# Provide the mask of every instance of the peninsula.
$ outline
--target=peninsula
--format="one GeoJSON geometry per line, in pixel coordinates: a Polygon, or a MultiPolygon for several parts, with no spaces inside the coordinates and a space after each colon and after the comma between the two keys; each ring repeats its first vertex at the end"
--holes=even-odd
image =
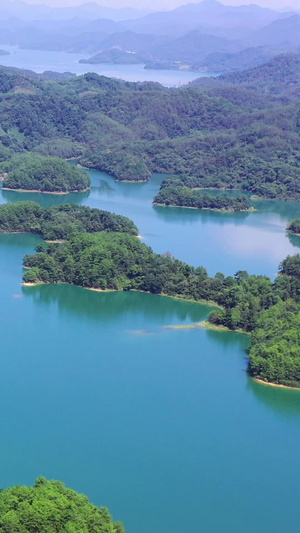
{"type": "Polygon", "coordinates": [[[88,174],[81,169],[74,165],[71,165],[62,159],[55,157],[45,157],[38,154],[28,153],[16,155],[9,160],[0,165],[0,172],[4,175],[3,184],[3,188],[9,190],[18,190],[26,192],[42,192],[60,194],[64,194],[72,192],[82,192],[87,191],[90,187],[90,178],[88,174]]]}
{"type": "Polygon", "coordinates": [[[41,233],[42,237],[59,242],[45,242],[38,245],[36,254],[24,256],[25,272],[23,278],[24,283],[67,283],[93,289],[122,291],[135,290],[202,302],[206,301],[215,302],[218,306],[209,314],[208,321],[215,326],[223,326],[233,331],[243,331],[251,334],[251,344],[249,356],[249,371],[252,376],[267,382],[294,387],[300,387],[300,255],[288,256],[279,266],[279,275],[274,282],[264,276],[249,275],[246,271],[239,271],[233,276],[224,276],[221,272],[210,278],[202,266],[196,268],[169,256],[154,253],[151,248],[137,239],[138,229],[128,218],[80,206],[67,205],[56,208],[43,208],[33,202],[21,202],[17,204],[0,205],[0,231],[5,232],[17,231],[41,233]]]}

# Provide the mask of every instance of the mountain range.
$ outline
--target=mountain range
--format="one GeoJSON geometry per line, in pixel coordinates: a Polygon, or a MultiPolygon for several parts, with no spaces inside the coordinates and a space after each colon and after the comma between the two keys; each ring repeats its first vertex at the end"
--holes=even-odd
{"type": "Polygon", "coordinates": [[[43,5],[30,5],[18,0],[10,0],[0,10],[0,28],[2,45],[11,45],[23,48],[84,53],[91,54],[90,64],[107,61],[112,57],[117,61],[128,63],[136,62],[133,57],[129,58],[128,53],[136,54],[146,64],[146,68],[160,68],[189,69],[207,71],[218,71],[237,70],[261,64],[281,52],[298,52],[300,45],[300,14],[290,11],[277,11],[253,5],[233,6],[226,6],[215,0],[204,0],[199,3],[185,5],[173,10],[150,13],[129,8],[119,9],[105,8],[95,3],[88,3],[78,7],[56,8],[43,5]],[[120,53],[112,52],[117,49],[120,53]]]}

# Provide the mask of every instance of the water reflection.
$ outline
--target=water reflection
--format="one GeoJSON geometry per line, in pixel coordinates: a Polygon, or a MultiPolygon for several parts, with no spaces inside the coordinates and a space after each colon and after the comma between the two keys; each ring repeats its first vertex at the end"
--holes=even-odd
{"type": "Polygon", "coordinates": [[[296,417],[300,418],[300,391],[298,390],[287,389],[269,386],[255,382],[256,381],[250,378],[247,383],[247,388],[260,403],[264,404],[275,412],[281,414],[285,419],[288,418],[292,419],[296,417]]]}
{"type": "Polygon", "coordinates": [[[70,193],[65,195],[40,193],[28,192],[25,193],[16,191],[12,191],[1,189],[0,203],[10,203],[20,201],[34,201],[40,203],[43,207],[55,206],[59,206],[67,203],[69,204],[71,203],[80,204],[89,197],[91,191],[87,191],[82,193],[70,193]]]}
{"type": "MultiPolygon", "coordinates": [[[[109,292],[109,293],[93,291],[69,285],[38,285],[33,287],[23,286],[22,291],[24,296],[32,298],[36,305],[45,307],[55,304],[62,314],[71,314],[101,322],[117,322],[130,312],[133,316],[147,318],[153,323],[154,318],[159,327],[170,320],[170,323],[192,323],[200,321],[206,318],[212,308],[194,303],[180,301],[175,299],[148,294],[133,292],[109,292]]],[[[135,329],[134,322],[129,325],[130,331],[135,329]]]]}

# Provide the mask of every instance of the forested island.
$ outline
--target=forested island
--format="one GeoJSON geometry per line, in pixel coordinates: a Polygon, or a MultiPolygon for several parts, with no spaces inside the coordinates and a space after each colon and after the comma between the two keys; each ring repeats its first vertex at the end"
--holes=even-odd
{"type": "Polygon", "coordinates": [[[3,188],[8,189],[13,189],[25,191],[31,191],[55,193],[59,193],[80,192],[88,190],[90,186],[90,178],[88,174],[74,165],[70,165],[65,161],[56,157],[45,157],[38,154],[26,153],[13,156],[10,160],[0,163],[0,173],[4,174],[3,184],[3,188]]]}
{"type": "Polygon", "coordinates": [[[191,188],[183,185],[180,179],[173,178],[175,179],[167,179],[163,181],[159,192],[154,198],[153,203],[157,205],[172,206],[185,207],[189,208],[202,209],[218,210],[226,212],[243,211],[249,211],[253,209],[247,196],[243,195],[235,197],[230,197],[224,194],[220,195],[203,194],[201,190],[191,188]]]}
{"type": "Polygon", "coordinates": [[[42,207],[38,203],[31,201],[22,201],[9,204],[4,204],[0,206],[0,233],[33,233],[41,235],[46,240],[64,240],[78,233],[110,232],[127,233],[127,234],[137,236],[138,230],[134,223],[125,216],[115,214],[95,208],[72,204],[65,204],[60,206],[42,207]]]}
{"type": "Polygon", "coordinates": [[[225,277],[221,272],[210,278],[204,267],[193,267],[166,254],[156,254],[136,237],[138,229],[128,218],[81,206],[65,205],[60,207],[42,208],[34,202],[19,202],[0,206],[0,231],[5,232],[19,231],[40,233],[44,238],[58,242],[43,242],[38,245],[36,254],[24,256],[25,271],[23,278],[24,283],[68,283],[101,290],[136,290],[190,300],[215,302],[218,307],[209,314],[209,321],[214,327],[223,326],[233,331],[243,331],[251,334],[253,339],[250,350],[249,369],[251,375],[268,382],[292,386],[300,386],[300,329],[295,329],[295,324],[300,316],[300,255],[286,258],[279,267],[279,275],[273,283],[268,277],[250,275],[244,271],[225,277]],[[272,323],[272,337],[268,333],[270,319],[272,323]],[[283,329],[292,334],[282,335],[283,329]]]}
{"type": "Polygon", "coordinates": [[[255,69],[214,78],[203,78],[192,86],[170,89],[153,82],[132,83],[110,79],[93,74],[57,80],[40,79],[4,70],[0,70],[0,161],[9,161],[16,154],[27,152],[66,158],[77,157],[81,165],[107,172],[119,180],[134,181],[148,181],[154,172],[180,176],[192,180],[195,188],[229,188],[249,192],[263,198],[300,200],[299,150],[300,146],[298,104],[299,54],[284,54],[255,69]]]}
{"type": "Polygon", "coordinates": [[[300,235],[300,219],[296,219],[292,221],[291,221],[288,226],[287,229],[288,232],[298,235],[300,235]]]}
{"type": "Polygon", "coordinates": [[[100,508],[90,503],[89,499],[85,496],[65,487],[61,481],[49,481],[41,475],[32,487],[22,486],[17,485],[0,491],[0,526],[2,533],[47,533],[64,533],[68,532],[97,533],[125,533],[124,527],[121,522],[114,522],[106,507],[100,508]]]}

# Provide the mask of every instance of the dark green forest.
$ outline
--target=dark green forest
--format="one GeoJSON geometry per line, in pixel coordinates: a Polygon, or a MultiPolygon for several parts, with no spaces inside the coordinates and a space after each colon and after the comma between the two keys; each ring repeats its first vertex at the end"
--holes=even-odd
{"type": "Polygon", "coordinates": [[[229,212],[251,210],[251,205],[249,199],[243,195],[235,197],[229,197],[224,194],[215,196],[207,194],[204,194],[199,190],[188,187],[181,184],[181,180],[176,178],[172,180],[170,179],[171,184],[168,186],[168,179],[164,180],[159,192],[154,198],[154,204],[169,206],[175,206],[202,209],[215,209],[229,212]],[[164,181],[167,185],[167,186],[164,185],[164,181]]]}
{"type": "Polygon", "coordinates": [[[132,83],[115,80],[92,74],[60,80],[42,80],[4,71],[0,71],[0,161],[8,161],[15,153],[36,152],[44,156],[77,157],[83,165],[109,173],[119,180],[146,181],[156,172],[192,178],[198,187],[232,188],[251,192],[259,197],[285,199],[300,199],[299,158],[300,139],[299,134],[300,120],[297,87],[292,81],[298,79],[299,55],[291,55],[288,64],[288,74],[283,60],[279,57],[255,70],[255,79],[262,79],[268,72],[268,86],[279,86],[278,91],[269,91],[261,84],[254,88],[252,78],[247,83],[247,76],[225,77],[207,80],[203,86],[168,89],[154,82],[132,83]]]}
{"type": "Polygon", "coordinates": [[[32,153],[26,153],[13,156],[10,160],[0,163],[0,172],[4,173],[3,187],[10,189],[33,190],[48,192],[61,192],[82,191],[87,190],[90,186],[90,178],[88,174],[74,165],[70,165],[65,161],[56,157],[45,157],[41,155],[32,153]]]}
{"type": "Polygon", "coordinates": [[[75,533],[124,533],[124,526],[119,522],[114,522],[106,507],[99,508],[91,504],[86,496],[67,488],[61,481],[49,481],[43,477],[39,477],[33,487],[21,486],[17,485],[0,492],[0,530],[4,533],[75,533]]]}
{"type": "Polygon", "coordinates": [[[66,204],[56,207],[41,207],[38,203],[31,201],[25,202],[21,201],[10,204],[2,204],[0,207],[0,233],[14,233],[23,232],[40,234],[45,240],[63,240],[69,238],[74,234],[87,232],[91,233],[104,231],[111,232],[127,233],[131,235],[138,235],[138,229],[131,220],[124,216],[115,214],[95,208],[72,204],[66,204]]]}

